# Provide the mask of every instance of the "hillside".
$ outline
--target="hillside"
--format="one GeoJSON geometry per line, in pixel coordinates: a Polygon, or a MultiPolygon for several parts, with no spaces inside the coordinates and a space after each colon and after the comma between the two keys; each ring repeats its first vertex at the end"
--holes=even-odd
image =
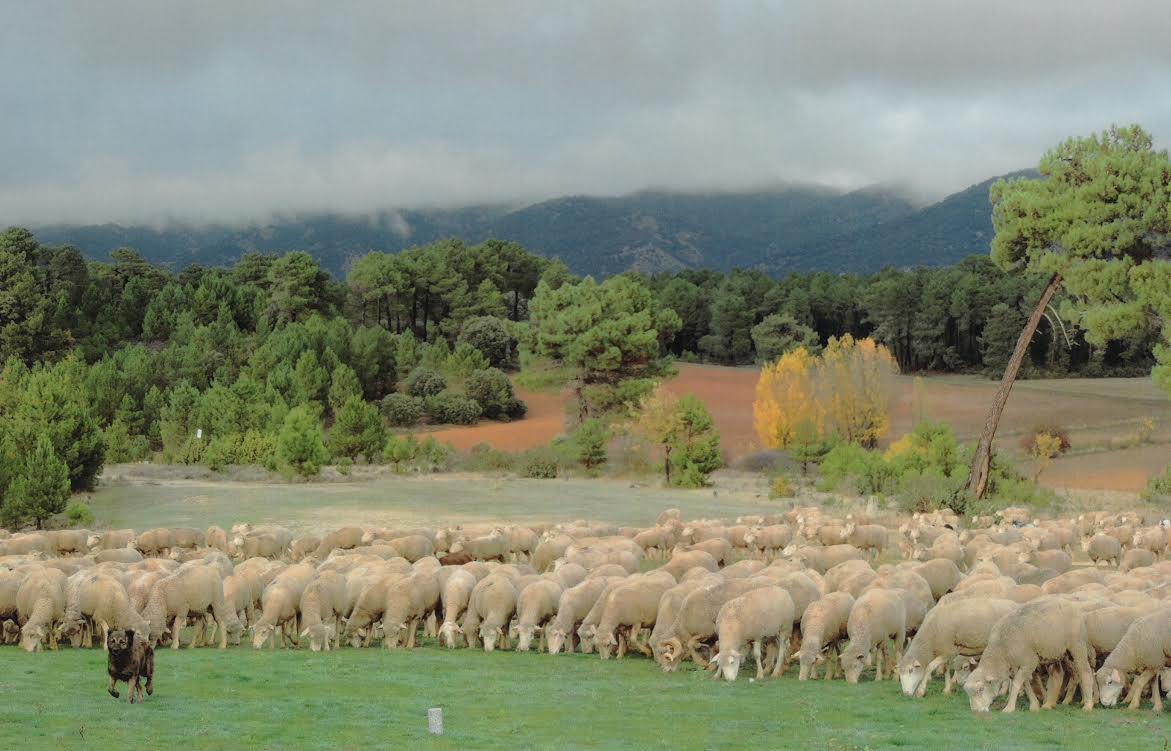
{"type": "Polygon", "coordinates": [[[171,225],[164,227],[105,225],[40,227],[35,230],[43,243],[75,245],[92,258],[105,258],[109,251],[122,246],[135,248],[151,261],[179,268],[194,263],[213,265],[229,262],[248,251],[308,250],[332,272],[343,275],[351,260],[371,250],[395,251],[454,235],[473,244],[492,237],[513,240],[541,254],[559,257],[576,272],[604,276],[634,269],[649,273],[704,268],[754,268],[777,274],[793,271],[875,271],[885,266],[948,265],[972,254],[986,253],[992,232],[987,190],[995,177],[926,207],[916,208],[900,191],[882,185],[842,194],[822,187],[796,186],[737,193],[683,193],[651,190],[614,198],[574,196],[558,198],[518,208],[486,206],[447,210],[388,210],[369,216],[315,215],[277,216],[262,224],[245,227],[171,225]]]}

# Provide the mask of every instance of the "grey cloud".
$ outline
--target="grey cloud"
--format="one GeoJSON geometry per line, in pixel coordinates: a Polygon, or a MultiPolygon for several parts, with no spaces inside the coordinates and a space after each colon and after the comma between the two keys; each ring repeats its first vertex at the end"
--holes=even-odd
{"type": "Polygon", "coordinates": [[[881,181],[907,181],[928,199],[1000,172],[1034,164],[1042,151],[1059,140],[1118,122],[1142,121],[1163,145],[1171,134],[1171,105],[1162,95],[1171,77],[1171,47],[1161,39],[1171,22],[1171,5],[1161,2],[960,2],[956,0],[761,2],[432,2],[204,0],[200,3],[47,0],[10,7],[0,28],[0,92],[11,114],[0,125],[0,222],[245,220],[276,211],[373,209],[532,200],[567,193],[615,194],[650,186],[686,189],[735,189],[785,181],[815,182],[850,188],[881,181]]]}

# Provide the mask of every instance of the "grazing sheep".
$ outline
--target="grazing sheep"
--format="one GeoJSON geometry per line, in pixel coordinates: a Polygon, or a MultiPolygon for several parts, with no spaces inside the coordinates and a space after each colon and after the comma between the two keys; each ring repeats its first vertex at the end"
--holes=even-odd
{"type": "Polygon", "coordinates": [[[82,646],[92,646],[88,637],[89,623],[101,630],[103,648],[108,648],[108,635],[111,630],[133,630],[144,638],[149,637],[149,624],[133,608],[126,591],[120,581],[112,576],[103,574],[86,574],[77,580],[71,580],[67,586],[67,604],[59,632],[76,644],[75,637],[81,634],[83,638],[82,646]]]}
{"type": "Polygon", "coordinates": [[[507,627],[516,609],[518,593],[510,577],[499,574],[492,574],[479,582],[473,592],[468,607],[462,629],[470,647],[475,647],[477,637],[483,644],[484,651],[492,653],[498,645],[507,650],[508,640],[507,627]]]}
{"type": "Polygon", "coordinates": [[[205,566],[196,566],[173,574],[158,581],[153,587],[143,614],[149,623],[151,645],[157,644],[170,627],[172,649],[178,649],[180,632],[188,616],[204,617],[211,612],[217,626],[221,629],[220,649],[226,648],[228,636],[236,634],[242,628],[234,613],[226,605],[223,595],[222,581],[216,569],[205,566]]]}
{"type": "Polygon", "coordinates": [[[223,528],[214,525],[207,528],[205,535],[206,544],[209,548],[213,548],[220,551],[225,554],[229,554],[228,538],[227,533],[223,528]]]}
{"type": "Polygon", "coordinates": [[[136,542],[137,548],[144,556],[155,557],[166,555],[174,545],[174,537],[171,529],[161,528],[155,528],[143,532],[137,536],[136,542]]]}
{"type": "Polygon", "coordinates": [[[673,553],[671,559],[658,570],[670,573],[678,582],[685,573],[693,568],[702,568],[714,573],[719,570],[719,564],[711,554],[702,550],[692,550],[690,551],[673,553]]]}
{"type": "Polygon", "coordinates": [[[123,563],[125,564],[136,563],[144,560],[142,553],[135,549],[127,548],[114,548],[99,551],[94,557],[95,563],[123,563]]]}
{"type": "Polygon", "coordinates": [[[432,555],[434,551],[433,541],[429,537],[422,535],[409,535],[389,540],[387,544],[396,550],[400,556],[413,563],[432,555]]]}
{"type": "Polygon", "coordinates": [[[46,568],[33,571],[25,578],[17,592],[17,608],[18,622],[21,627],[20,645],[26,652],[38,651],[47,640],[51,649],[57,649],[56,626],[64,616],[66,600],[65,593],[66,576],[59,570],[46,568]]]}
{"type": "Polygon", "coordinates": [[[937,600],[949,592],[962,580],[963,576],[956,564],[949,559],[941,558],[936,558],[914,566],[912,570],[924,578],[930,586],[933,597],[937,600]]]}
{"type": "Polygon", "coordinates": [[[506,559],[507,553],[507,543],[502,532],[494,529],[489,535],[473,538],[460,537],[455,540],[450,547],[449,552],[453,554],[465,552],[476,560],[497,560],[503,563],[506,559]]]}
{"type": "Polygon", "coordinates": [[[313,566],[305,562],[287,567],[266,586],[261,599],[262,611],[258,620],[251,627],[253,648],[260,650],[271,635],[273,650],[277,647],[276,629],[281,629],[280,643],[283,649],[286,642],[291,642],[294,647],[299,646],[299,631],[297,627],[297,619],[300,614],[300,605],[304,592],[315,573],[313,566]]]}
{"type": "Polygon", "coordinates": [[[826,680],[832,679],[834,674],[833,655],[827,653],[831,650],[837,651],[841,642],[847,635],[848,618],[855,601],[853,596],[844,592],[833,592],[818,600],[809,604],[800,620],[801,646],[798,656],[800,667],[799,680],[816,679],[816,666],[822,658],[822,652],[826,653],[826,680]]]}
{"type": "Polygon", "coordinates": [[[196,548],[204,546],[206,541],[205,532],[201,530],[190,528],[174,528],[170,530],[171,548],[180,548],[187,549],[196,548]]]}
{"type": "Polygon", "coordinates": [[[517,619],[510,627],[510,638],[517,639],[517,651],[530,651],[534,636],[539,634],[542,638],[537,650],[543,649],[545,645],[545,627],[549,620],[555,616],[560,599],[565,590],[557,581],[545,579],[524,587],[519,594],[516,609],[517,619]]]}
{"type": "Polygon", "coordinates": [[[449,553],[439,558],[439,561],[442,566],[461,566],[473,561],[472,557],[466,553],[462,553],[453,554],[449,553]]]}
{"type": "Polygon", "coordinates": [[[906,631],[906,606],[902,590],[870,589],[857,599],[851,611],[847,625],[849,644],[839,655],[847,683],[857,683],[865,666],[870,665],[877,653],[875,681],[883,680],[883,658],[886,657],[892,673],[900,657],[906,631]],[[894,656],[890,656],[888,642],[893,639],[894,645],[894,656]]]}
{"type": "Polygon", "coordinates": [[[460,568],[451,573],[443,585],[440,596],[444,617],[444,621],[439,630],[439,638],[441,643],[449,648],[456,648],[456,636],[460,631],[459,621],[466,611],[473,591],[478,581],[475,575],[466,569],[460,568]]]}
{"type": "Polygon", "coordinates": [[[1095,564],[1105,561],[1108,565],[1112,563],[1117,565],[1121,559],[1122,551],[1122,545],[1118,539],[1106,533],[1097,533],[1082,546],[1088,556],[1095,564]]]}
{"type": "Polygon", "coordinates": [[[700,652],[702,644],[716,636],[716,619],[720,609],[727,601],[758,588],[776,586],[776,581],[767,577],[755,577],[748,579],[731,580],[702,587],[686,595],[673,622],[660,638],[657,648],[652,643],[652,650],[664,672],[674,672],[685,657],[690,656],[694,662],[702,668],[708,668],[708,662],[700,652]]]}
{"type": "Polygon", "coordinates": [[[315,558],[323,559],[336,549],[348,550],[362,545],[365,532],[362,528],[354,526],[347,526],[328,533],[322,539],[314,553],[315,558]]]}
{"type": "Polygon", "coordinates": [[[595,633],[596,646],[600,657],[604,660],[609,658],[612,650],[617,649],[617,659],[624,657],[628,644],[649,655],[652,650],[639,644],[637,639],[640,629],[653,627],[656,620],[658,604],[663,594],[676,584],[674,578],[662,572],[656,572],[616,587],[607,595],[604,608],[595,633]],[[625,639],[619,629],[627,629],[628,635],[625,639]]]}
{"type": "Polygon", "coordinates": [[[437,577],[432,573],[417,571],[394,582],[388,587],[382,622],[383,638],[383,647],[387,649],[396,649],[401,640],[406,649],[414,649],[418,624],[434,612],[439,603],[440,593],[437,577]]]}
{"type": "Polygon", "coordinates": [[[561,534],[547,535],[541,538],[532,554],[530,562],[534,569],[540,573],[550,570],[553,566],[555,561],[563,557],[566,551],[573,543],[573,539],[567,535],[561,534]]]}
{"type": "Polygon", "coordinates": [[[783,553],[786,558],[800,562],[807,568],[811,569],[822,575],[832,567],[851,559],[863,559],[863,554],[858,548],[848,544],[836,544],[822,547],[814,546],[797,547],[791,544],[783,553]]]}
{"type": "Polygon", "coordinates": [[[598,598],[610,583],[604,578],[588,578],[579,584],[563,591],[558,601],[555,618],[545,627],[545,639],[549,654],[557,654],[563,650],[571,653],[574,648],[574,634],[581,623],[598,602],[598,598]]]}
{"type": "Polygon", "coordinates": [[[245,559],[257,558],[274,559],[279,557],[283,554],[285,547],[277,536],[268,532],[253,532],[240,539],[237,549],[240,556],[245,559]]]}
{"type": "Polygon", "coordinates": [[[771,677],[779,677],[785,661],[785,650],[792,636],[794,617],[794,604],[788,592],[780,587],[764,587],[734,598],[723,605],[717,615],[718,653],[714,663],[726,681],[735,681],[744,657],[742,649],[745,642],[751,642],[757,667],[756,680],[762,680],[765,674],[762,647],[767,643],[775,640],[778,646],[778,653],[771,677]]]}
{"type": "Polygon", "coordinates": [[[951,675],[945,664],[958,655],[975,656],[983,653],[993,626],[1005,615],[1017,608],[1018,604],[1010,600],[993,598],[972,598],[937,606],[930,611],[899,663],[898,669],[903,695],[923,697],[934,670],[945,666],[945,695],[952,692],[951,675]]]}
{"type": "Polygon", "coordinates": [[[1072,568],[1072,558],[1069,553],[1059,549],[1046,549],[1048,550],[1027,551],[1021,552],[1018,559],[1021,564],[1030,564],[1039,568],[1052,570],[1056,574],[1063,574],[1072,568]]]}
{"type": "Polygon", "coordinates": [[[1155,553],[1148,549],[1136,547],[1126,551],[1119,564],[1119,572],[1124,573],[1128,572],[1136,568],[1153,566],[1157,561],[1157,557],[1155,553]]]}
{"type": "Polygon", "coordinates": [[[876,559],[885,550],[888,540],[888,530],[880,525],[868,524],[858,525],[852,522],[843,527],[841,542],[851,545],[876,559]]]}
{"type": "Polygon", "coordinates": [[[128,703],[142,702],[142,687],[140,683],[141,678],[146,677],[145,691],[147,695],[153,695],[154,652],[147,637],[132,630],[114,630],[109,636],[108,670],[109,682],[107,690],[112,697],[120,698],[115,684],[120,680],[127,683],[128,703]]]}
{"type": "Polygon", "coordinates": [[[677,542],[674,529],[670,527],[656,526],[641,531],[634,535],[633,541],[645,550],[648,558],[661,558],[666,556],[668,551],[672,549],[677,542]]]}
{"type": "Polygon", "coordinates": [[[774,557],[791,543],[793,537],[791,528],[783,524],[778,525],[762,526],[753,527],[744,537],[744,547],[752,551],[757,555],[766,560],[774,557]]]}
{"type": "Polygon", "coordinates": [[[321,537],[313,534],[307,534],[296,538],[289,544],[287,553],[288,557],[291,561],[300,561],[307,557],[315,555],[316,550],[321,546],[321,537]]]}
{"type": "Polygon", "coordinates": [[[712,538],[688,545],[680,543],[674,548],[674,552],[704,551],[708,553],[716,560],[719,565],[725,565],[730,559],[733,548],[732,544],[726,539],[719,537],[717,538],[712,538]]]}
{"type": "MultiPolygon", "coordinates": [[[[331,647],[340,649],[340,630],[339,623],[348,611],[348,586],[346,574],[334,571],[324,571],[317,573],[306,586],[302,595],[299,608],[301,615],[301,637],[309,636],[311,651],[330,651],[331,647]]],[[[225,595],[228,587],[225,579],[225,595]]]]}
{"type": "MultiPolygon", "coordinates": [[[[1025,688],[1032,712],[1041,707],[1030,682],[1034,671],[1043,664],[1061,661],[1068,655],[1071,659],[1085,698],[1083,707],[1087,712],[1093,708],[1092,690],[1094,677],[1088,662],[1088,639],[1083,612],[1077,604],[1057,598],[1047,597],[1027,603],[1006,615],[994,625],[979,664],[963,684],[973,711],[984,712],[989,710],[994,699],[1007,691],[1009,695],[1004,712],[1014,712],[1021,688],[1025,688]]],[[[1054,707],[1057,698],[1056,693],[1046,698],[1046,708],[1054,707]]]]}
{"type": "Polygon", "coordinates": [[[136,537],[133,529],[121,529],[119,530],[112,530],[102,533],[96,546],[97,550],[104,551],[118,549],[123,549],[134,546],[136,537]]]}
{"type": "Polygon", "coordinates": [[[765,564],[763,561],[751,559],[744,559],[721,569],[719,573],[727,579],[742,578],[748,578],[752,576],[759,575],[765,568],[765,564]]]}
{"type": "MultiPolygon", "coordinates": [[[[1171,609],[1160,609],[1133,622],[1095,675],[1096,684],[1101,703],[1105,706],[1115,706],[1128,675],[1134,673],[1138,674],[1130,690],[1130,709],[1137,709],[1147,683],[1154,680],[1153,699],[1157,712],[1162,710],[1159,683],[1160,674],[1171,660],[1171,609]]],[[[1083,697],[1090,694],[1083,683],[1083,697]]]]}

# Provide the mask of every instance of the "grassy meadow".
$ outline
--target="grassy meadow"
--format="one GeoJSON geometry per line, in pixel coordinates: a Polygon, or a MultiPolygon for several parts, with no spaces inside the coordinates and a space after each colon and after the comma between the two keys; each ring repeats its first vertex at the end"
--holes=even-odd
{"type": "Polygon", "coordinates": [[[1171,734],[1171,722],[1149,711],[1097,710],[1089,714],[1068,706],[1052,712],[974,715],[962,694],[943,697],[938,680],[925,700],[902,697],[895,683],[798,682],[792,673],[778,681],[723,683],[688,667],[668,676],[644,658],[602,662],[596,655],[559,656],[422,648],[409,653],[366,649],[314,654],[307,651],[232,649],[160,650],[156,659],[156,691],[143,705],[131,706],[106,694],[105,655],[99,650],[62,649],[59,653],[29,655],[13,647],[1,648],[0,745],[31,751],[42,749],[170,748],[321,749],[398,748],[430,749],[738,749],[746,748],[870,749],[888,748],[1053,749],[1163,748],[1171,734]],[[445,736],[429,737],[426,719],[428,707],[444,708],[445,736]]]}

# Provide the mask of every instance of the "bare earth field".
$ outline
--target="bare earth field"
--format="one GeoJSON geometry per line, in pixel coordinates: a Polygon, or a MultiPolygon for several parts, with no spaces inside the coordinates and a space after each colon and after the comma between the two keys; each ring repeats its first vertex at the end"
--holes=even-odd
{"type": "MultiPolygon", "coordinates": [[[[1021,437],[1035,427],[1053,425],[1067,429],[1072,443],[1072,454],[1056,459],[1040,478],[1043,485],[1060,488],[1137,492],[1145,486],[1148,475],[1162,471],[1171,458],[1171,401],[1148,378],[1060,379],[1019,381],[1015,386],[1000,425],[998,446],[1019,458],[1021,437]],[[1146,417],[1156,421],[1156,430],[1149,444],[1137,445],[1137,427],[1146,417]]],[[[676,394],[694,393],[708,406],[719,428],[727,460],[734,462],[761,449],[753,427],[752,407],[758,370],[681,363],[678,376],[666,384],[676,394]]],[[[544,444],[563,432],[567,394],[520,392],[530,407],[529,418],[510,424],[491,424],[437,431],[432,434],[462,450],[484,441],[502,449],[520,450],[544,444]]],[[[977,438],[998,383],[977,376],[925,376],[925,417],[950,424],[963,441],[977,438]]],[[[913,426],[913,376],[899,377],[890,437],[899,437],[913,426]]]]}

